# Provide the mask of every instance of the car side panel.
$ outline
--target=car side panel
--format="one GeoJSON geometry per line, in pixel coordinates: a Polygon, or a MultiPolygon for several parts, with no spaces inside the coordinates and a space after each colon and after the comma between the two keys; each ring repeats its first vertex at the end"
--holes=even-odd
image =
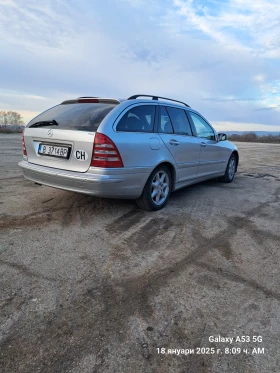
{"type": "Polygon", "coordinates": [[[199,140],[195,137],[191,136],[180,135],[174,134],[161,133],[159,134],[168,150],[169,150],[176,162],[178,173],[178,178],[177,180],[179,183],[188,180],[196,178],[199,164],[200,150],[200,144],[199,140]]]}
{"type": "Polygon", "coordinates": [[[204,139],[200,138],[201,145],[201,149],[199,165],[197,177],[201,177],[225,171],[229,157],[230,151],[219,144],[222,144],[213,140],[204,139]]]}
{"type": "Polygon", "coordinates": [[[200,141],[201,149],[200,154],[199,165],[197,175],[197,179],[213,175],[213,178],[222,172],[224,173],[226,169],[228,160],[231,153],[231,149],[226,146],[230,144],[223,144],[223,142],[217,142],[217,133],[208,121],[199,113],[194,110],[190,109],[187,112],[187,113],[194,132],[196,136],[196,129],[194,123],[190,114],[193,113],[197,115],[208,124],[208,126],[212,129],[215,139],[210,139],[201,137],[196,137],[200,141]]]}

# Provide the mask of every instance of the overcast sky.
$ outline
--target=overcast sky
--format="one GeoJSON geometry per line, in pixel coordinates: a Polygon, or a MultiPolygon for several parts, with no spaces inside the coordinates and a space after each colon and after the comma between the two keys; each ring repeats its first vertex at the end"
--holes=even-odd
{"type": "Polygon", "coordinates": [[[0,0],[0,110],[14,110],[21,113],[26,123],[38,113],[67,99],[90,95],[95,96],[124,98],[137,93],[152,94],[174,98],[184,101],[204,115],[219,130],[249,130],[280,131],[280,0],[109,0],[0,0]]]}

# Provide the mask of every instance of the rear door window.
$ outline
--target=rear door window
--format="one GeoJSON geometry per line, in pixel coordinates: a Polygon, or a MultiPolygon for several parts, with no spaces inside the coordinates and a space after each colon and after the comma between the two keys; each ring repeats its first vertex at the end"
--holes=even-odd
{"type": "Polygon", "coordinates": [[[160,119],[158,132],[161,133],[167,133],[172,134],[173,132],[173,128],[171,123],[170,118],[165,107],[164,106],[160,106],[160,119]]]}
{"type": "Polygon", "coordinates": [[[155,105],[141,105],[132,108],[125,113],[118,123],[116,129],[117,131],[134,132],[153,132],[155,116],[155,105]]]}
{"type": "Polygon", "coordinates": [[[54,107],[40,114],[28,123],[27,127],[31,127],[36,126],[36,123],[40,122],[44,122],[44,128],[57,128],[57,129],[86,131],[95,132],[98,128],[101,122],[106,116],[117,104],[89,103],[72,103],[70,104],[62,104],[54,107]],[[51,122],[54,120],[57,125],[47,124],[48,121],[51,122]]]}
{"type": "Polygon", "coordinates": [[[192,136],[192,133],[190,125],[186,114],[184,110],[182,109],[171,107],[166,107],[167,110],[173,126],[175,134],[192,136]]]}

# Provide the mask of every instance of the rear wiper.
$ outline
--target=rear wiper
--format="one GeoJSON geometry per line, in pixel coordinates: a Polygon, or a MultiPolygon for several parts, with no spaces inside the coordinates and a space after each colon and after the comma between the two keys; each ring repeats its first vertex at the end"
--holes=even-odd
{"type": "Polygon", "coordinates": [[[30,128],[33,127],[40,127],[45,126],[54,125],[58,126],[58,124],[56,120],[54,119],[50,121],[40,121],[35,123],[30,126],[30,128]]]}

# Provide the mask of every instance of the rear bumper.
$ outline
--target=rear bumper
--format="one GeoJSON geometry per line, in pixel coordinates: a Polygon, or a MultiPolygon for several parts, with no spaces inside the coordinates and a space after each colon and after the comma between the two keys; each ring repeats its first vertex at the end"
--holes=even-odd
{"type": "Polygon", "coordinates": [[[24,160],[18,164],[22,169],[25,178],[38,183],[52,187],[75,192],[102,197],[111,198],[123,198],[132,199],[137,198],[141,195],[142,191],[151,171],[147,168],[119,169],[113,169],[91,168],[85,173],[61,170],[44,166],[36,165],[24,160]]]}

